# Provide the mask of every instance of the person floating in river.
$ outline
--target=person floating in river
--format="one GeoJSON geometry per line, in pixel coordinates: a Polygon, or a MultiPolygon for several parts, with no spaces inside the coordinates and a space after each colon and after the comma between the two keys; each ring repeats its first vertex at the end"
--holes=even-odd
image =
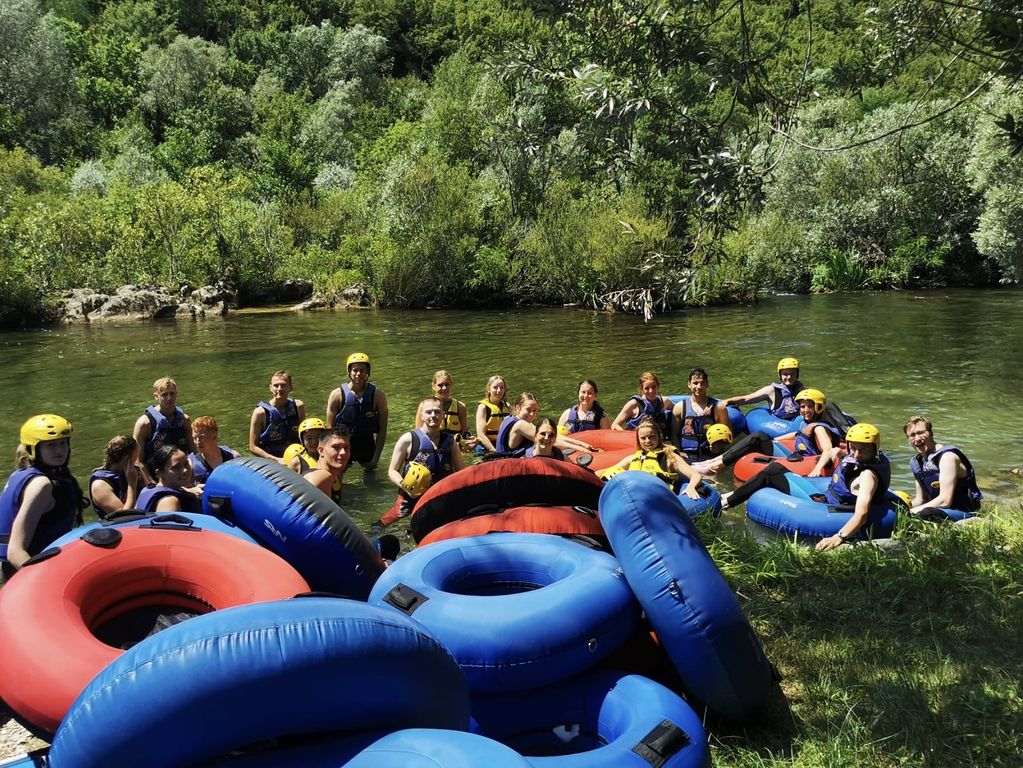
{"type": "Polygon", "coordinates": [[[224,462],[237,458],[240,454],[228,446],[218,444],[219,427],[215,419],[209,416],[199,416],[192,423],[193,441],[196,449],[189,457],[196,483],[205,483],[210,473],[224,462]]]}
{"type": "Polygon", "coordinates": [[[395,444],[388,469],[388,477],[398,488],[398,495],[392,507],[380,517],[379,523],[386,526],[409,514],[416,500],[436,482],[463,468],[461,452],[453,436],[441,429],[446,411],[442,399],[432,397],[424,399],[416,409],[422,420],[422,426],[401,435],[395,444]]]}
{"type": "Polygon", "coordinates": [[[283,463],[283,456],[287,447],[298,440],[298,426],[305,418],[305,407],[303,401],[290,397],[293,387],[291,374],[285,370],[277,370],[271,376],[269,387],[271,396],[268,400],[260,402],[252,412],[250,419],[249,442],[249,450],[254,455],[283,463]]]}
{"type": "Polygon", "coordinates": [[[695,499],[701,498],[698,491],[703,477],[689,465],[684,456],[671,445],[666,443],[662,428],[652,416],[642,416],[635,430],[636,440],[636,451],[633,455],[625,457],[612,467],[598,474],[606,479],[623,470],[632,470],[645,471],[664,481],[675,490],[679,485],[682,478],[689,480],[684,493],[690,498],[695,499]]]}
{"type": "Polygon", "coordinates": [[[138,418],[134,426],[133,437],[141,447],[141,467],[147,482],[155,482],[155,478],[148,474],[148,461],[156,449],[164,445],[173,445],[184,451],[187,455],[195,450],[190,418],[177,404],[178,391],[175,380],[169,377],[162,377],[153,383],[153,395],[156,405],[148,406],[142,416],[138,418]]]}
{"type": "Polygon", "coordinates": [[[617,430],[636,429],[644,416],[650,416],[658,425],[664,435],[670,434],[670,416],[674,403],[669,399],[660,397],[660,383],[658,377],[652,371],[646,371],[639,376],[639,394],[632,396],[624,405],[612,423],[611,428],[617,430]]]}
{"type": "MultiPolygon", "coordinates": [[[[823,539],[815,546],[819,550],[831,549],[856,538],[880,509],[878,502],[885,498],[890,485],[891,471],[889,460],[880,449],[880,432],[875,426],[867,423],[860,423],[851,427],[845,435],[847,448],[835,447],[827,454],[829,460],[834,461],[841,459],[819,501],[835,505],[853,505],[853,514],[835,535],[823,539]]],[[[722,495],[722,508],[726,509],[744,503],[757,491],[763,488],[774,488],[788,495],[791,490],[784,465],[770,463],[765,469],[730,493],[722,495]]]]}
{"type": "Polygon", "coordinates": [[[938,444],[934,440],[932,423],[921,416],[912,416],[903,427],[909,444],[917,453],[909,462],[915,481],[915,494],[911,504],[910,514],[931,519],[960,519],[971,516],[980,509],[982,494],[977,485],[975,473],[972,464],[963,451],[955,446],[938,444]]]}
{"type": "Polygon", "coordinates": [[[685,455],[688,462],[708,459],[714,455],[707,437],[707,431],[712,424],[730,425],[726,406],[719,400],[708,395],[709,377],[705,369],[697,367],[689,373],[688,382],[690,396],[681,400],[673,406],[671,429],[672,441],[685,455]]]}
{"type": "Polygon", "coordinates": [[[598,429],[611,429],[611,423],[608,416],[596,399],[598,391],[596,383],[589,379],[584,379],[579,383],[577,397],[579,402],[563,412],[558,421],[558,433],[564,435],[569,435],[581,432],[598,429]]]}
{"type": "Polygon", "coordinates": [[[351,460],[359,463],[369,472],[377,467],[386,439],[388,424],[388,405],[385,393],[370,382],[371,364],[369,356],[360,352],[350,354],[345,363],[349,381],[332,390],[328,398],[326,420],[328,427],[347,426],[351,436],[351,460]]]}
{"type": "Polygon", "coordinates": [[[777,370],[780,381],[772,383],[746,395],[727,398],[722,402],[726,407],[730,405],[737,406],[767,401],[769,410],[774,417],[788,421],[794,420],[800,413],[795,396],[806,387],[799,381],[800,365],[795,357],[785,357],[778,362],[777,370]]]}
{"type": "Polygon", "coordinates": [[[16,454],[16,469],[9,477],[0,496],[0,568],[5,579],[9,579],[29,558],[42,552],[52,542],[82,522],[82,511],[86,502],[77,480],[72,476],[68,467],[71,453],[70,440],[73,430],[71,422],[55,414],[41,414],[28,419],[20,428],[20,442],[16,454]]]}
{"type": "Polygon", "coordinates": [[[91,472],[89,484],[89,495],[92,506],[99,518],[106,519],[111,515],[122,510],[135,508],[138,496],[145,484],[142,473],[137,465],[139,446],[133,437],[122,435],[118,435],[111,439],[106,445],[103,465],[91,472]]]}

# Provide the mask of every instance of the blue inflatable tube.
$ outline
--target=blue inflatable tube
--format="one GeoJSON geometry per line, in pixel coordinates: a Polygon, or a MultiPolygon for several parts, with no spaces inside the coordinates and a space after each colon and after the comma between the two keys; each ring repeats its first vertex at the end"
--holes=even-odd
{"type": "Polygon", "coordinates": [[[804,424],[803,419],[800,415],[791,420],[786,420],[775,417],[766,406],[757,406],[744,413],[748,432],[760,431],[774,438],[796,431],[804,424]]]}
{"type": "MultiPolygon", "coordinates": [[[[728,406],[726,407],[730,428],[734,436],[747,431],[747,425],[746,414],[739,408],[735,406],[728,406]]],[[[670,399],[676,404],[684,400],[688,400],[690,395],[671,395],[670,399]]]]}
{"type": "Polygon", "coordinates": [[[708,708],[726,718],[736,720],[747,718],[763,706],[775,682],[775,673],[732,590],[706,550],[692,521],[665,484],[646,472],[624,472],[610,479],[600,498],[600,514],[613,549],[637,598],[687,689],[708,708]]]}
{"type": "Polygon", "coordinates": [[[49,547],[59,547],[81,538],[91,530],[112,528],[119,529],[131,527],[138,528],[151,528],[201,530],[211,530],[227,534],[254,543],[259,543],[237,526],[207,514],[181,512],[155,514],[134,510],[125,510],[106,520],[90,523],[76,528],[53,542],[49,547]]]}
{"type": "Polygon", "coordinates": [[[330,592],[363,601],[386,565],[371,541],[348,516],[324,493],[298,475],[274,461],[256,457],[246,457],[232,460],[218,466],[208,478],[203,495],[203,511],[237,525],[288,562],[302,575],[314,590],[330,592]]]}
{"type": "Polygon", "coordinates": [[[56,733],[50,753],[51,764],[79,768],[176,768],[201,764],[247,746],[270,739],[413,727],[469,729],[469,696],[462,673],[442,646],[406,617],[355,601],[312,597],[242,606],[200,616],[151,636],[124,653],[96,677],[77,698],[56,733]]]}
{"type": "Polygon", "coordinates": [[[25,755],[0,760],[0,768],[47,768],[51,765],[48,760],[48,749],[34,751],[25,755]]]}
{"type": "MultiPolygon", "coordinates": [[[[797,535],[813,539],[820,539],[834,536],[851,517],[853,512],[853,505],[837,506],[814,500],[813,497],[824,493],[830,482],[829,478],[807,478],[787,472],[785,476],[789,483],[790,493],[785,494],[773,488],[764,488],[756,492],[746,503],[746,514],[753,522],[789,535],[797,535]]],[[[897,519],[897,510],[905,504],[890,491],[885,500],[872,506],[868,516],[868,523],[857,535],[858,539],[875,538],[887,538],[891,536],[897,519]]]]}
{"type": "Polygon", "coordinates": [[[699,717],[687,703],[667,688],[642,676],[608,670],[592,671],[554,685],[527,691],[488,695],[476,694],[472,697],[473,730],[507,745],[528,757],[530,764],[538,768],[651,768],[700,768],[711,765],[707,739],[699,717]]]}
{"type": "Polygon", "coordinates": [[[701,514],[709,513],[716,517],[720,516],[722,510],[720,492],[713,486],[703,483],[698,490],[701,499],[694,500],[685,494],[688,482],[679,491],[678,498],[689,517],[695,517],[701,514]]]}
{"type": "Polygon", "coordinates": [[[471,691],[519,690],[556,682],[589,668],[613,652],[629,638],[639,622],[639,608],[613,556],[552,535],[521,533],[495,533],[436,542],[408,553],[387,569],[372,591],[369,602],[406,613],[422,625],[448,649],[463,670],[471,691]]]}

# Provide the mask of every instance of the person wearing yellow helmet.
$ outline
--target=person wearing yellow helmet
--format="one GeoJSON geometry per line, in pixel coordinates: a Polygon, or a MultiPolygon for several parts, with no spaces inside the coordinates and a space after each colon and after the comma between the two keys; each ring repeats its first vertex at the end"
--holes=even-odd
{"type": "Polygon", "coordinates": [[[980,509],[982,497],[972,464],[963,451],[953,445],[943,445],[935,443],[931,421],[921,416],[912,416],[903,427],[909,444],[917,453],[909,462],[915,481],[915,494],[910,503],[910,514],[938,520],[947,519],[959,520],[971,516],[980,509]]]}
{"type": "Polygon", "coordinates": [[[26,420],[20,430],[20,442],[16,455],[16,467],[0,494],[0,565],[4,578],[9,578],[31,557],[40,553],[52,542],[82,522],[82,511],[86,503],[80,486],[69,470],[71,423],[57,414],[41,414],[26,420]]]}
{"type": "MultiPolygon", "coordinates": [[[[469,428],[465,403],[452,397],[453,379],[446,370],[437,370],[433,376],[431,383],[434,394],[441,402],[444,407],[444,416],[441,426],[441,430],[450,435],[459,443],[462,450],[469,451],[473,450],[477,443],[476,438],[472,436],[469,428]]],[[[422,414],[417,412],[414,427],[419,428],[423,426],[424,420],[422,414]]]]}
{"type": "Polygon", "coordinates": [[[678,447],[690,462],[709,459],[714,455],[706,432],[712,425],[729,426],[729,420],[726,406],[719,400],[708,395],[709,377],[705,369],[697,367],[690,372],[688,379],[689,397],[683,399],[673,406],[671,430],[672,443],[678,447]]]}
{"type": "Polygon", "coordinates": [[[210,416],[199,416],[192,423],[192,431],[195,450],[189,457],[196,483],[205,483],[211,472],[223,463],[238,457],[239,453],[226,445],[218,444],[219,428],[215,419],[210,416]]]}
{"type": "MultiPolygon", "coordinates": [[[[839,462],[819,501],[828,504],[853,507],[852,514],[835,535],[821,539],[815,547],[819,550],[828,550],[860,536],[878,516],[884,513],[883,505],[877,504],[886,498],[891,479],[890,462],[880,448],[880,432],[875,426],[864,422],[850,427],[845,436],[847,447],[835,446],[827,455],[829,460],[839,462]]],[[[787,494],[792,491],[784,465],[775,463],[769,465],[745,484],[722,496],[722,508],[735,507],[749,499],[757,490],[770,487],[787,494]]]]}
{"type": "Polygon", "coordinates": [[[277,370],[271,376],[269,387],[271,396],[268,400],[262,401],[255,407],[250,416],[249,449],[253,455],[284,463],[283,455],[288,446],[298,440],[298,426],[306,418],[304,401],[290,397],[293,387],[292,375],[287,370],[277,370]]]}
{"type": "Polygon", "coordinates": [[[394,447],[388,469],[388,478],[398,487],[398,495],[392,507],[380,517],[379,523],[386,526],[409,514],[416,500],[432,484],[463,468],[461,452],[452,436],[441,429],[445,412],[444,404],[439,398],[429,397],[420,402],[417,411],[423,422],[422,426],[405,433],[399,437],[394,447]]]}
{"type": "Polygon", "coordinates": [[[558,421],[558,432],[566,436],[580,432],[598,429],[611,429],[611,422],[609,417],[596,399],[598,392],[596,383],[589,379],[584,379],[579,383],[577,395],[578,403],[563,412],[558,421]]]}
{"type": "Polygon", "coordinates": [[[301,422],[298,429],[299,443],[294,443],[287,448],[283,457],[286,464],[292,471],[301,474],[317,467],[319,455],[318,449],[320,437],[327,430],[327,426],[323,419],[312,417],[301,422]]]}
{"type": "Polygon", "coordinates": [[[698,490],[703,478],[698,472],[691,467],[682,454],[666,442],[661,427],[652,416],[642,416],[635,429],[636,441],[636,451],[633,455],[624,457],[621,461],[601,473],[602,479],[608,479],[621,470],[632,470],[645,471],[652,474],[674,488],[679,485],[681,478],[689,480],[684,493],[690,498],[696,499],[700,498],[698,490]]]}
{"type": "Polygon", "coordinates": [[[369,381],[371,362],[369,356],[364,353],[358,352],[350,354],[346,361],[348,380],[332,390],[328,397],[326,417],[326,423],[332,427],[344,424],[351,434],[351,459],[361,464],[369,472],[377,467],[386,439],[388,423],[388,405],[385,393],[369,381]]]}
{"type": "Polygon", "coordinates": [[[844,438],[842,432],[823,418],[827,404],[827,398],[820,390],[809,388],[798,392],[796,398],[804,423],[797,432],[794,443],[795,450],[802,455],[819,457],[813,469],[809,472],[808,477],[820,477],[829,463],[831,450],[844,438]]]}
{"type": "Polygon", "coordinates": [[[793,357],[784,357],[777,363],[779,381],[765,386],[746,395],[729,397],[722,401],[726,407],[730,405],[737,406],[763,402],[768,403],[768,408],[774,417],[788,421],[795,419],[799,414],[799,409],[794,396],[806,388],[799,379],[799,361],[793,357]]]}
{"type": "Polygon", "coordinates": [[[329,496],[336,504],[340,505],[342,490],[342,476],[350,463],[350,437],[346,425],[339,425],[333,428],[320,431],[317,449],[318,458],[315,468],[302,467],[302,477],[329,496]]]}
{"type": "Polygon", "coordinates": [[[155,478],[149,475],[147,463],[155,450],[162,445],[173,445],[184,451],[187,455],[195,450],[190,417],[177,404],[178,391],[175,380],[169,377],[162,377],[153,383],[153,397],[156,403],[147,407],[145,411],[136,421],[132,435],[141,447],[141,467],[147,482],[155,482],[155,478]]]}

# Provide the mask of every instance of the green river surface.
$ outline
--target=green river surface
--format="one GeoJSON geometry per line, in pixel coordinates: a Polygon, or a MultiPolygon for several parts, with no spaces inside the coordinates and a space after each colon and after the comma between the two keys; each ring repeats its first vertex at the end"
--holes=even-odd
{"type": "MultiPolygon", "coordinates": [[[[72,470],[84,485],[92,468],[100,464],[107,439],[118,433],[131,434],[134,421],[151,401],[152,381],[168,374],[177,380],[180,406],[193,418],[212,414],[220,424],[220,441],[246,453],[250,413],[259,400],[267,398],[269,375],[279,367],[293,372],[296,397],[305,401],[308,416],[324,416],[328,392],[342,380],[345,356],[356,350],[371,355],[372,381],[387,393],[391,413],[387,445],[375,477],[354,466],[345,475],[345,510],[366,529],[392,502],[395,493],[385,474],[391,447],[401,432],[411,428],[417,402],[430,393],[431,375],[441,367],[452,373],[455,396],[468,404],[470,420],[490,374],[501,373],[509,382],[509,400],[525,389],[538,395],[542,415],[556,416],[575,401],[576,384],[583,376],[597,380],[602,404],[613,416],[636,388],[638,374],[649,369],[659,374],[663,394],[685,394],[688,371],[696,365],[709,369],[712,395],[723,397],[748,393],[775,379],[776,360],[787,355],[801,360],[803,383],[818,388],[858,420],[876,423],[894,467],[893,486],[911,492],[910,455],[900,427],[911,414],[923,414],[934,422],[937,441],[958,444],[971,458],[988,499],[1018,499],[1018,487],[1009,471],[1023,464],[1023,292],[1005,289],[770,297],[756,305],[699,309],[660,315],[647,323],[635,316],[559,308],[500,311],[351,311],[339,312],[243,311],[209,320],[85,325],[0,334],[1,424],[7,425],[0,447],[12,460],[0,474],[3,482],[12,467],[20,423],[38,412],[56,412],[74,422],[72,470]]],[[[729,487],[730,475],[724,474],[720,486],[729,487]]]]}

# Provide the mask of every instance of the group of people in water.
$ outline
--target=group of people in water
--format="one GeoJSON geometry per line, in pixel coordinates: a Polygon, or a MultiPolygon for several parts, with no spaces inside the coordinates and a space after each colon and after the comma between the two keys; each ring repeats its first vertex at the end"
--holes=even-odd
{"type": "MultiPolygon", "coordinates": [[[[852,422],[828,403],[825,393],[801,384],[798,359],[786,356],[777,364],[778,380],[745,395],[719,399],[708,396],[709,376],[703,368],[693,368],[688,378],[689,395],[675,402],[660,395],[660,379],[651,371],[640,375],[638,390],[612,418],[599,404],[597,383],[585,378],[579,385],[576,403],[562,412],[556,423],[540,416],[538,397],[525,391],[509,404],[505,378],[491,375],[470,425],[468,405],[452,397],[453,378],[445,371],[436,371],[431,382],[434,395],[419,402],[414,428],[398,436],[386,472],[398,491],[394,504],[379,520],[385,526],[410,513],[415,502],[432,484],[476,460],[542,457],[562,461],[567,451],[600,451],[586,440],[588,431],[602,429],[635,431],[635,451],[600,473],[604,478],[625,470],[647,471],[695,499],[702,483],[749,452],[772,454],[772,436],[756,430],[735,439],[727,407],[765,402],[771,418],[792,422],[797,452],[817,459],[810,476],[832,475],[822,500],[853,508],[849,520],[836,535],[819,541],[818,549],[829,549],[863,536],[878,504],[889,492],[891,469],[875,425],[852,422]]],[[[55,414],[39,414],[22,424],[15,468],[0,496],[0,562],[5,578],[82,520],[87,502],[102,519],[127,508],[156,513],[200,511],[203,482],[216,467],[240,454],[218,441],[218,422],[208,415],[192,420],[177,404],[177,384],[167,376],[153,383],[153,404],[136,420],[132,436],[118,435],[107,444],[103,465],[91,473],[86,496],[68,468],[72,423],[55,414]]],[[[370,382],[371,360],[359,351],[346,358],[347,379],[329,393],[325,418],[307,417],[304,401],[292,397],[292,376],[282,369],[271,374],[268,398],[252,409],[248,453],[285,464],[339,503],[343,476],[352,461],[371,471],[378,466],[386,442],[389,418],[386,393],[370,382]]],[[[981,497],[971,462],[959,448],[935,443],[931,422],[916,415],[903,428],[916,454],[910,464],[917,486],[909,511],[924,516],[942,516],[942,510],[977,511],[981,497]]],[[[749,481],[721,497],[723,506],[735,507],[765,486],[788,492],[784,465],[772,463],[749,481]]]]}

